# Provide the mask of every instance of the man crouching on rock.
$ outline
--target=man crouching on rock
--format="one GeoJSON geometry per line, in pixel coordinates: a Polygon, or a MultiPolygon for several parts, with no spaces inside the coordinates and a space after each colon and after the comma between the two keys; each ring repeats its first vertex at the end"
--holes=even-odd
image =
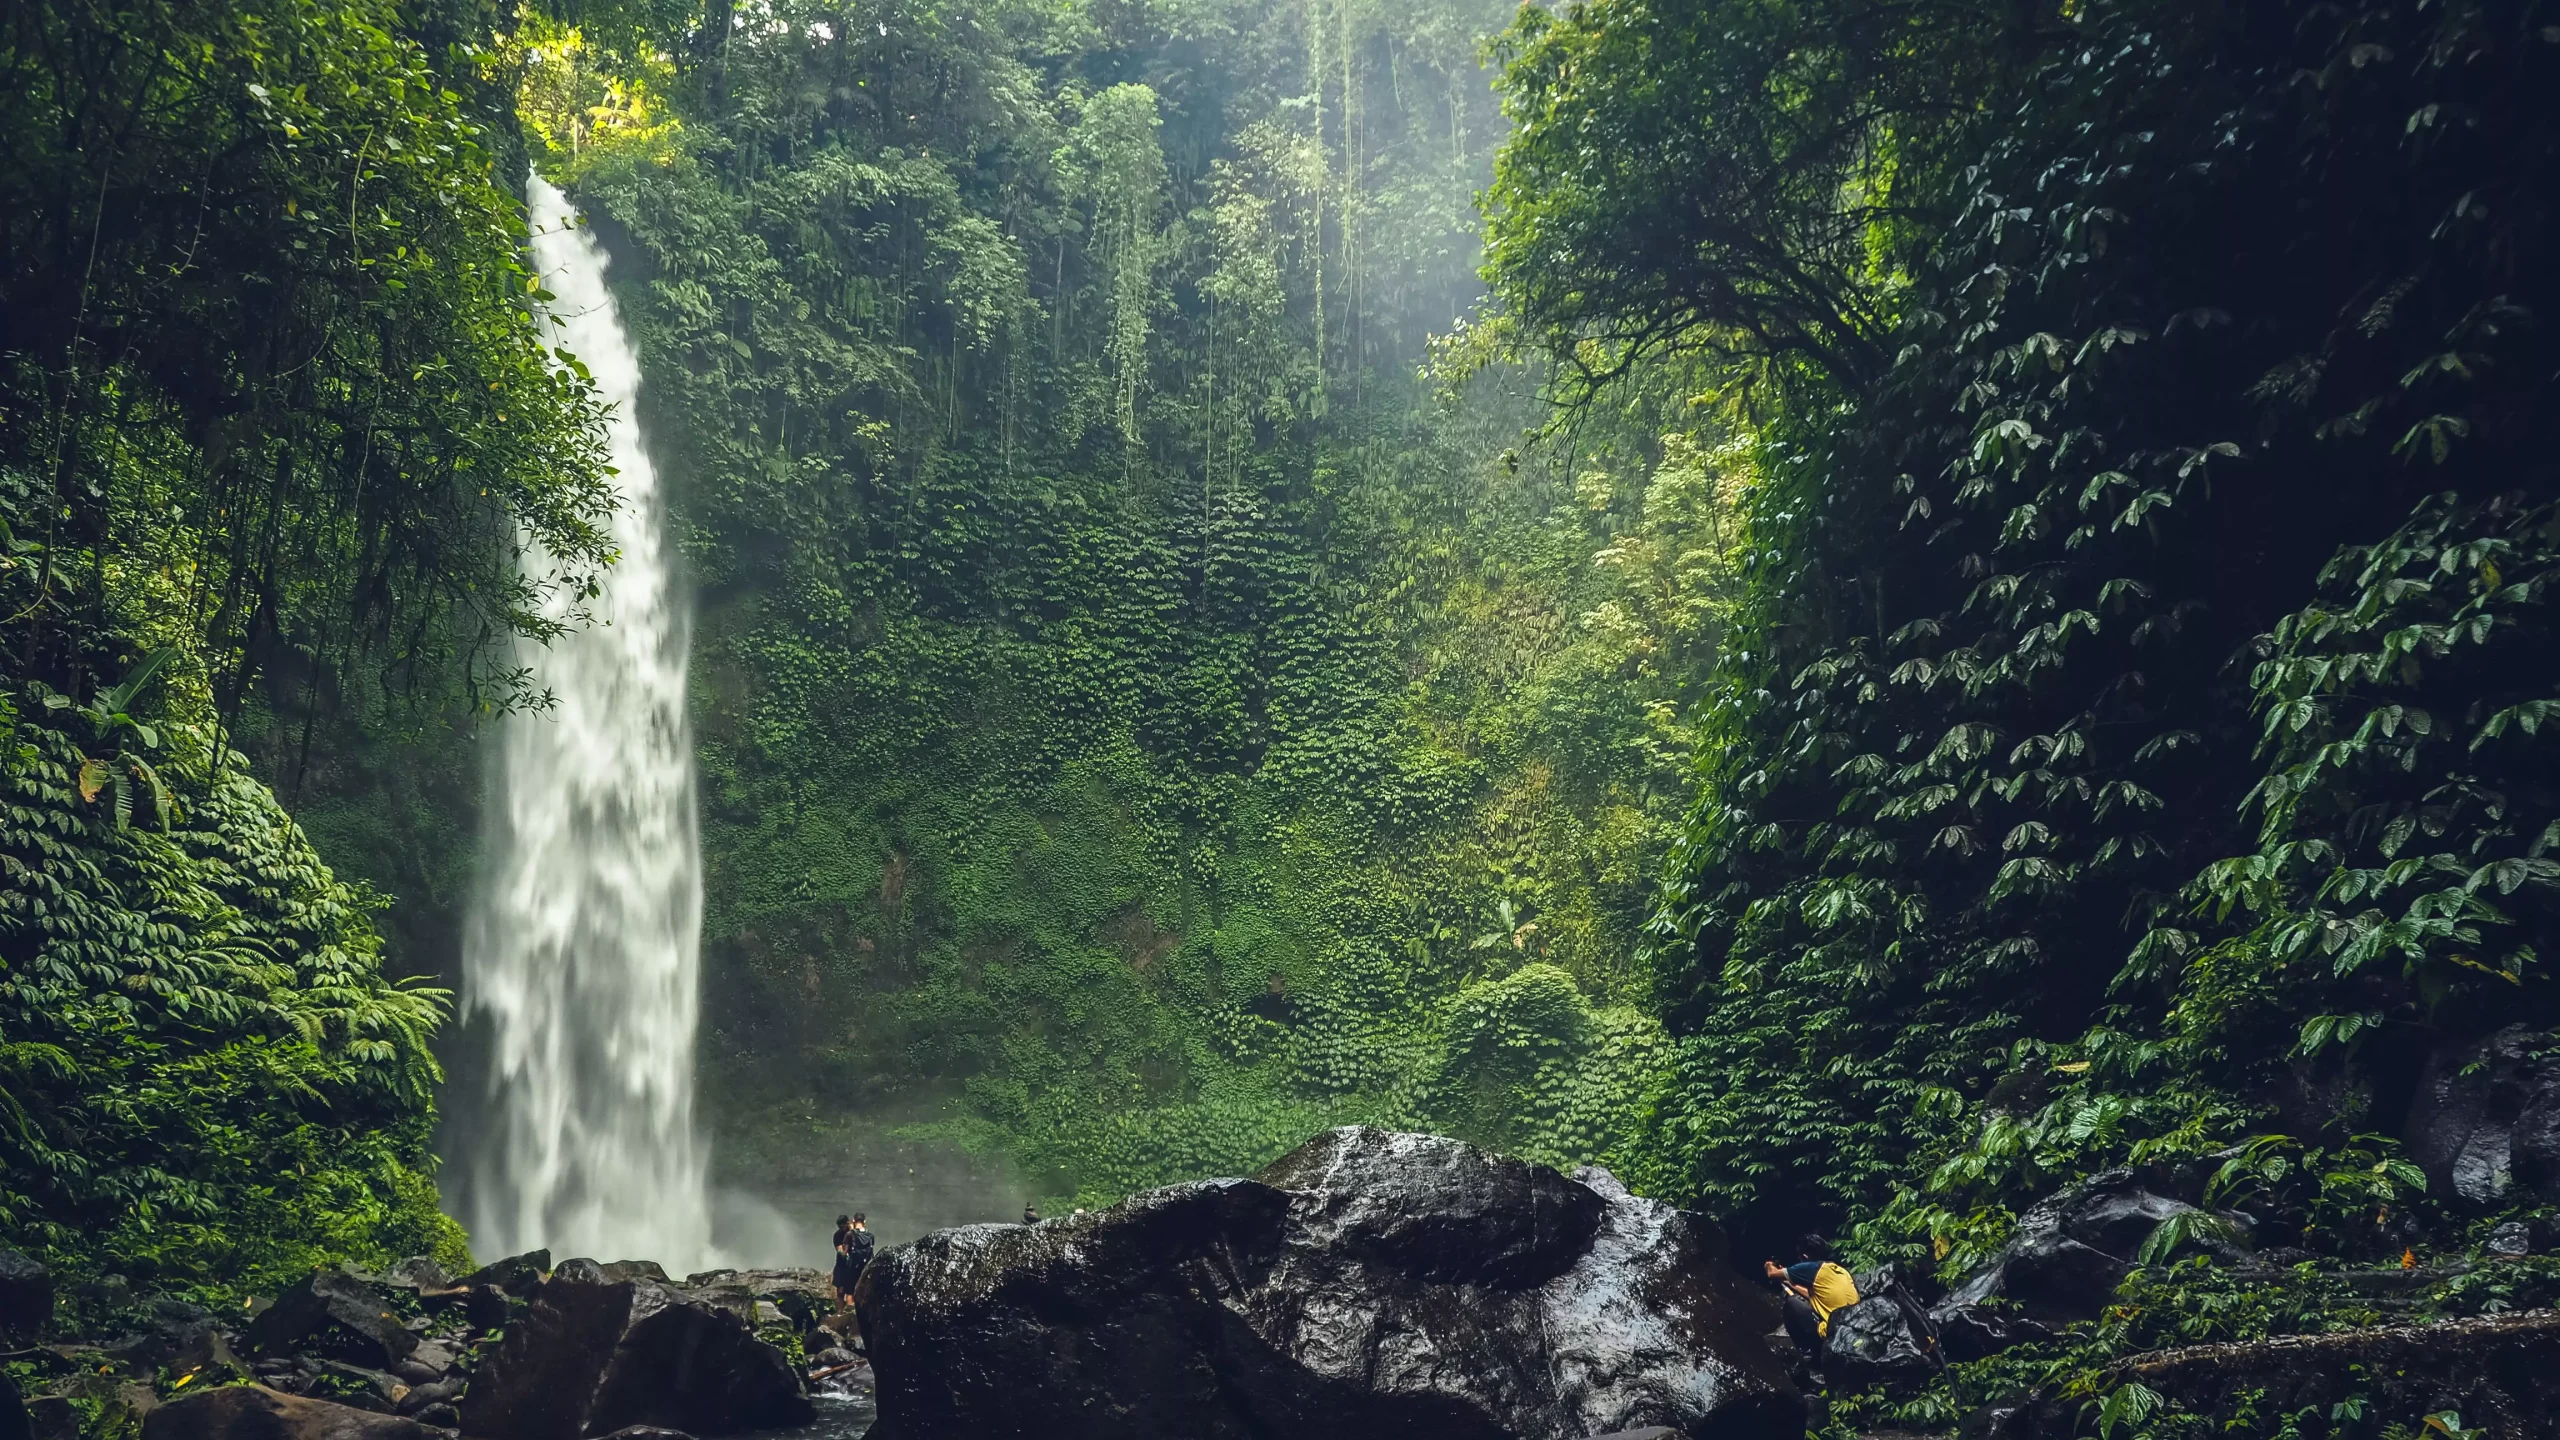
{"type": "Polygon", "coordinates": [[[1809,1234],[1800,1238],[1798,1261],[1782,1268],[1775,1260],[1764,1261],[1764,1274],[1781,1287],[1787,1332],[1809,1363],[1818,1364],[1832,1314],[1858,1303],[1860,1297],[1851,1274],[1835,1260],[1830,1244],[1820,1235],[1809,1234]]]}

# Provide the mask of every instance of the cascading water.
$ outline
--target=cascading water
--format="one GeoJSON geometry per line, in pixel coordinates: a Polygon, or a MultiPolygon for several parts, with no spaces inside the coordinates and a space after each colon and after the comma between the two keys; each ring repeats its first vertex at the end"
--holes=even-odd
{"type": "MultiPolygon", "coordinates": [[[[535,176],[529,185],[534,254],[547,289],[547,338],[581,358],[614,408],[610,441],[622,496],[611,526],[619,556],[590,605],[596,620],[545,644],[524,643],[520,658],[555,704],[503,719],[489,805],[487,866],[465,940],[463,1001],[466,1018],[485,1023],[489,1047],[487,1130],[472,1138],[465,1215],[476,1251],[495,1256],[547,1245],[558,1255],[657,1259],[678,1273],[713,1262],[707,1161],[693,1119],[701,882],[692,751],[686,713],[688,614],[671,572],[662,495],[634,415],[640,365],[603,281],[608,259],[560,191],[535,176]]],[[[575,597],[554,596],[547,603],[564,614],[575,597]]]]}

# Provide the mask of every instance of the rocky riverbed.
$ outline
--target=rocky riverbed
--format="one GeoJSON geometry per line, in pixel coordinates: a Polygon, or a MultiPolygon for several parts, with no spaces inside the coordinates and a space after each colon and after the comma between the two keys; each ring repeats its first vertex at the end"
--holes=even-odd
{"type": "Polygon", "coordinates": [[[34,1342],[10,1352],[34,1383],[0,1397],[0,1440],[56,1440],[139,1431],[144,1440],[419,1440],[466,1433],[478,1440],[563,1440],[618,1433],[634,1439],[765,1431],[817,1440],[847,1440],[870,1427],[872,1377],[847,1313],[839,1313],[818,1271],[712,1271],[675,1279],[649,1261],[600,1262],[533,1252],[453,1278],[422,1258],[380,1274],[324,1269],[232,1317],[167,1298],[130,1307],[131,1324],[103,1343],[50,1339],[50,1278],[23,1256],[0,1257],[0,1328],[34,1342]]]}
{"type": "Polygon", "coordinates": [[[1256,1176],[1177,1185],[1044,1224],[959,1226],[880,1253],[842,1311],[815,1270],[721,1270],[674,1278],[650,1262],[516,1255],[457,1278],[419,1259],[378,1274],[323,1269],[230,1315],[164,1297],[128,1301],[105,1339],[58,1334],[50,1275],[27,1257],[0,1251],[0,1440],[674,1440],[754,1432],[784,1440],[1081,1440],[1585,1439],[1793,1440],[1823,1418],[1826,1389],[1868,1416],[2014,1347],[2060,1355],[2182,1254],[2187,1285],[2324,1287],[2351,1302],[2264,1338],[2095,1357],[2096,1370],[1987,1403],[1960,1428],[1991,1440],[2062,1440],[2092,1434],[2092,1397],[2134,1391],[2209,1419],[2244,1405],[2462,1415],[2498,1434],[2560,1435],[2560,1314],[2530,1292],[2529,1226],[2502,1226],[2487,1269],[2342,1269],[2250,1245],[2250,1216],[2203,1210],[2196,1177],[2177,1171],[2108,1171],[2059,1191],[2026,1212],[2003,1250],[1947,1292],[1882,1269],[1859,1276],[1865,1301],[1837,1315],[1818,1365],[1805,1365],[1778,1328],[1778,1306],[1707,1218],[1634,1196],[1596,1167],[1567,1175],[1444,1138],[1353,1128],[1323,1134],[1256,1176]],[[2444,1298],[2469,1288],[2516,1312],[2445,1319],[2444,1298]]]}

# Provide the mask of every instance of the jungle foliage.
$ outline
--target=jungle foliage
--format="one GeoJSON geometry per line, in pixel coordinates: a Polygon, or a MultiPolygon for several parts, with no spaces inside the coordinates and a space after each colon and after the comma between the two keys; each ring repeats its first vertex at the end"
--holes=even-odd
{"type": "Polygon", "coordinates": [[[111,5],[67,2],[12,6],[0,24],[0,739],[0,1068],[0,1243],[41,1253],[64,1275],[75,1314],[153,1289],[217,1299],[328,1260],[462,1253],[460,1233],[439,1214],[428,1147],[441,994],[386,980],[374,892],[337,880],[262,781],[304,765],[323,717],[339,738],[361,723],[414,724],[529,699],[498,641],[539,630],[534,585],[582,585],[607,558],[595,521],[611,502],[594,400],[576,368],[539,345],[527,310],[521,215],[502,174],[514,141],[512,73],[490,69],[488,15],[472,7],[359,0],[111,5]],[[528,538],[562,561],[549,581],[519,580],[514,548],[528,538]]]}
{"type": "Polygon", "coordinates": [[[1477,301],[1475,191],[1502,130],[1478,46],[1506,17],[1486,4],[1235,3],[1123,6],[774,4],[721,30],[555,26],[531,43],[527,120],[614,250],[617,291],[645,350],[643,418],[678,485],[702,599],[696,645],[710,875],[708,1072],[730,1164],[749,1169],[826,1151],[852,1122],[906,1124],[1013,1156],[1040,1194],[1104,1197],[1178,1177],[1252,1169],[1323,1124],[1370,1118],[1463,1131],[1563,1162],[1619,1150],[1665,1053],[1629,960],[1686,790],[1686,702],[1714,651],[1732,575],[1727,509],[1743,463],[1680,363],[1653,367],[1568,432],[1524,442],[1549,417],[1528,370],[1499,364],[1447,388],[1416,371],[1477,301]]]}
{"type": "MultiPolygon", "coordinates": [[[[1645,1181],[1741,1218],[1868,1217],[1867,1249],[1959,1267],[2001,1240],[2014,1207],[2075,1172],[2125,1159],[2199,1154],[2258,1133],[2314,1150],[2398,1127],[2420,1059],[2508,1023],[2550,1023],[2560,880],[2553,738],[2551,381],[2553,81],[2560,35],[2525,5],[1678,6],[1585,0],[1514,27],[1489,262],[1517,336],[1601,377],[1646,353],[1708,356],[1754,404],[1740,599],[1697,742],[1702,793],[1676,849],[1651,954],[1678,1075],[1650,1124],[1645,1181]]],[[[2398,1249],[2371,1225],[2338,1246],[2398,1249]]]]}

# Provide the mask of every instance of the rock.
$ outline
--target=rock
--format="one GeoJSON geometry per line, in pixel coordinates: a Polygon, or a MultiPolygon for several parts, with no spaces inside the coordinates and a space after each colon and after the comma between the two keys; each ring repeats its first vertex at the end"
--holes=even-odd
{"type": "Polygon", "coordinates": [[[1897,1389],[1917,1388],[1942,1369],[1935,1326],[1926,1311],[1889,1267],[1855,1276],[1860,1302],[1832,1314],[1822,1359],[1824,1377],[1834,1385],[1850,1388],[1881,1386],[1897,1389]]]}
{"type": "Polygon", "coordinates": [[[405,1283],[421,1291],[450,1289],[455,1287],[455,1280],[430,1257],[418,1256],[399,1261],[388,1269],[385,1278],[405,1283]]]}
{"type": "Polygon", "coordinates": [[[605,1279],[611,1281],[645,1279],[662,1284],[671,1284],[669,1276],[658,1262],[645,1260],[622,1260],[599,1266],[605,1279]]]}
{"type": "Polygon", "coordinates": [[[1938,1329],[1940,1347],[1949,1363],[1964,1363],[1985,1358],[2015,1345],[2050,1338],[2052,1331],[1994,1300],[1978,1303],[1947,1305],[1931,1312],[1938,1329]]]}
{"type": "Polygon", "coordinates": [[[2542,1055],[2556,1044],[2554,1037],[2516,1025],[2466,1048],[2432,1054],[2423,1070],[2403,1134],[2411,1158],[2427,1173],[2430,1194],[2452,1197],[2475,1209],[2498,1209],[2520,1190],[2545,1201],[2560,1199],[2560,1062],[2542,1055]]]}
{"type": "Polygon", "coordinates": [[[771,1323],[756,1318],[755,1308],[758,1302],[770,1303],[799,1328],[813,1328],[838,1308],[825,1274],[815,1270],[726,1270],[697,1273],[688,1277],[683,1288],[689,1293],[735,1311],[753,1323],[771,1323]]]}
{"type": "Polygon", "coordinates": [[[551,1266],[550,1251],[538,1250],[496,1261],[460,1279],[457,1283],[464,1286],[492,1286],[516,1298],[528,1298],[538,1291],[551,1266]]]}
{"type": "MultiPolygon", "coordinates": [[[[2102,1393],[2136,1380],[2183,1409],[2207,1417],[2208,1434],[2246,1405],[2254,1418],[2311,1411],[2324,1415],[2338,1402],[2360,1396],[2376,1418],[2416,1417],[2447,1408],[2459,1409],[2465,1429],[2496,1436],[2536,1436],[2552,1434],[2550,1416],[2560,1412],[2560,1313],[2543,1310],[2419,1325],[2197,1346],[2134,1357],[2108,1368],[2089,1393],[2102,1393]]],[[[2080,1400],[2046,1395],[2018,1407],[1995,1433],[2003,1440],[2066,1440],[2084,1410],[2080,1400]]]]}
{"type": "Polygon", "coordinates": [[[45,1265],[15,1250],[0,1250],[0,1338],[22,1342],[35,1340],[50,1323],[55,1297],[53,1280],[45,1265]]]}
{"type": "Polygon", "coordinates": [[[1762,1338],[1780,1319],[1774,1298],[1733,1269],[1712,1223],[1630,1195],[1604,1171],[1586,1168],[1573,1178],[1446,1139],[1352,1127],[1319,1136],[1254,1179],[1209,1180],[1144,1193],[1110,1209],[1033,1226],[967,1225],[880,1253],[854,1295],[879,1384],[878,1440],[969,1434],[1035,1434],[1060,1440],[1174,1434],[1190,1440],[1353,1440],[1423,1433],[1463,1440],[1592,1435],[1657,1424],[1732,1440],[1799,1435],[1801,1402],[1762,1338]]]}
{"type": "Polygon", "coordinates": [[[1607,1435],[1591,1437],[1591,1440],[1685,1440],[1680,1432],[1666,1426],[1652,1426],[1633,1430],[1614,1432],[1607,1435]]]}
{"type": "Polygon", "coordinates": [[[418,1420],[381,1414],[331,1402],[283,1394],[263,1386],[241,1385],[214,1389],[163,1404],[144,1417],[141,1440],[441,1440],[418,1420]]]}
{"type": "Polygon", "coordinates": [[[804,1423],[813,1415],[801,1383],[781,1351],[757,1339],[737,1314],[647,1279],[593,1282],[557,1277],[541,1287],[527,1316],[509,1327],[497,1351],[483,1362],[460,1406],[466,1431],[489,1440],[562,1440],[643,1423],[712,1434],[804,1423]]]}
{"type": "Polygon", "coordinates": [[[130,1417],[146,1418],[162,1406],[160,1397],[149,1384],[137,1382],[127,1382],[117,1386],[115,1393],[102,1414],[102,1429],[109,1434],[117,1433],[130,1423],[130,1417]]]}
{"type": "Polygon", "coordinates": [[[200,1305],[167,1297],[154,1297],[128,1310],[128,1319],[137,1319],[140,1327],[98,1351],[131,1376],[149,1376],[165,1368],[182,1374],[210,1370],[198,1377],[201,1382],[245,1376],[248,1368],[234,1354],[218,1329],[211,1311],[200,1305]]]}
{"type": "Polygon", "coordinates": [[[2490,1255],[2505,1258],[2518,1258],[2530,1255],[2533,1250],[2532,1228],[2526,1221],[2510,1220],[2495,1227],[2487,1239],[2484,1247],[2490,1255]]]}
{"type": "Polygon", "coordinates": [[[387,1372],[336,1360],[321,1361],[322,1372],[362,1388],[362,1394],[339,1397],[345,1402],[369,1408],[379,1407],[396,1412],[410,1391],[410,1386],[400,1378],[387,1372]]]}
{"type": "Polygon", "coordinates": [[[4,1369],[0,1369],[0,1440],[34,1440],[34,1425],[27,1406],[15,1381],[4,1369]]]}
{"type": "Polygon", "coordinates": [[[613,1432],[603,1440],[694,1440],[684,1432],[649,1425],[632,1425],[613,1432]]]}
{"type": "Polygon", "coordinates": [[[1334,1132],[1276,1161],[1260,1178],[1264,1184],[1315,1198],[1291,1208],[1307,1242],[1392,1267],[1418,1280],[1520,1286],[1539,1284],[1560,1273],[1581,1255],[1599,1226],[1605,1203],[1599,1193],[1556,1172],[1459,1143],[1360,1129],[1334,1132]],[[1358,1178],[1346,1186],[1335,1177],[1347,1163],[1358,1178]]]}
{"type": "Polygon", "coordinates": [[[321,1270],[279,1293],[273,1304],[253,1319],[244,1338],[253,1351],[270,1354],[301,1350],[381,1370],[409,1356],[419,1343],[417,1337],[402,1325],[385,1294],[350,1270],[321,1270]]]}
{"type": "Polygon", "coordinates": [[[424,1425],[448,1432],[460,1430],[461,1420],[458,1409],[451,1404],[436,1404],[420,1409],[412,1418],[424,1425]]]}
{"type": "Polygon", "coordinates": [[[79,1440],[81,1413],[69,1397],[54,1395],[33,1397],[26,1402],[33,1440],[79,1440]]]}
{"type": "Polygon", "coordinates": [[[393,1367],[393,1372],[414,1384],[425,1384],[446,1375],[455,1362],[455,1355],[444,1343],[425,1341],[416,1346],[406,1358],[393,1367]]]}
{"type": "Polygon", "coordinates": [[[1934,1314],[1942,1328],[1955,1311],[1998,1297],[2040,1325],[2056,1326],[2097,1317],[2131,1269],[2142,1246],[2162,1222],[2198,1208],[2157,1191],[2131,1170],[2119,1169],[2101,1173],[2041,1201],[2023,1216],[2013,1237],[1996,1258],[1956,1288],[1934,1314]]]}
{"type": "Polygon", "coordinates": [[[589,1258],[571,1258],[561,1261],[553,1270],[550,1278],[574,1284],[608,1284],[608,1279],[599,1263],[589,1258]]]}
{"type": "Polygon", "coordinates": [[[466,1322],[473,1332],[483,1333],[505,1328],[515,1316],[515,1303],[506,1291],[494,1285],[479,1284],[464,1290],[463,1308],[466,1322]]]}
{"type": "Polygon", "coordinates": [[[432,1406],[453,1404],[466,1392],[466,1383],[458,1378],[435,1381],[411,1388],[397,1406],[401,1414],[417,1414],[432,1406]]]}

